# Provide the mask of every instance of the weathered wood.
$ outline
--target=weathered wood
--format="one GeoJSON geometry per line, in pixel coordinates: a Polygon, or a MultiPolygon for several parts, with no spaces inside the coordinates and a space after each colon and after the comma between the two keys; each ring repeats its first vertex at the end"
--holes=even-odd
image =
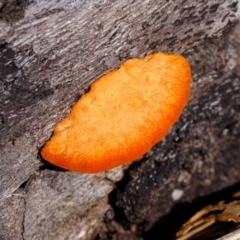
{"type": "MultiPolygon", "coordinates": [[[[112,1],[108,0],[86,1],[65,0],[56,2],[50,1],[12,1],[0,1],[0,71],[1,77],[0,94],[0,155],[1,159],[0,184],[1,207],[7,209],[3,214],[0,224],[2,231],[1,235],[7,239],[90,239],[102,224],[102,218],[104,214],[110,207],[107,203],[107,197],[114,187],[114,183],[122,178],[123,171],[122,166],[109,172],[95,175],[65,172],[40,168],[43,164],[38,156],[39,149],[50,136],[54,125],[68,113],[72,104],[87,90],[93,80],[106,72],[119,66],[121,62],[131,57],[140,56],[156,51],[174,52],[183,53],[202,43],[206,37],[220,36],[221,32],[230,23],[239,17],[238,1],[192,1],[188,0],[176,1],[112,1]],[[23,217],[22,230],[8,230],[5,221],[12,211],[11,219],[8,226],[15,228],[14,213],[23,217]],[[16,204],[25,206],[17,213],[16,204]],[[16,193],[24,196],[16,200],[16,193]],[[10,201],[17,202],[14,206],[10,205],[10,201]],[[27,184],[19,188],[27,180],[27,184]]],[[[191,123],[191,117],[194,112],[189,106],[186,113],[189,117],[180,122],[179,128],[191,123]]],[[[194,84],[192,90],[201,95],[202,91],[194,84]]],[[[179,158],[178,154],[173,157],[167,155],[166,160],[179,158]]],[[[154,156],[163,158],[154,152],[154,156]]]]}

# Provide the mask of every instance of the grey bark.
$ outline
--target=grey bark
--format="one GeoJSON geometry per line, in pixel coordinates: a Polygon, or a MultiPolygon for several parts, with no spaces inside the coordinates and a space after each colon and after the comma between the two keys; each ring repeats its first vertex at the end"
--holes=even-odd
{"type": "MultiPolygon", "coordinates": [[[[223,29],[239,18],[238,1],[192,1],[188,0],[176,1],[107,1],[76,1],[72,0],[54,1],[4,1],[0,2],[0,102],[0,155],[1,161],[0,176],[1,216],[0,221],[1,237],[7,239],[91,239],[104,230],[103,215],[112,209],[108,202],[108,194],[114,189],[115,183],[121,179],[124,174],[122,166],[108,172],[92,175],[62,171],[50,168],[38,157],[39,150],[52,133],[53,128],[57,122],[67,115],[75,101],[85,92],[96,78],[109,71],[116,68],[125,60],[134,57],[140,57],[156,51],[187,53],[193,64],[195,80],[199,77],[206,77],[212,64],[211,60],[198,64],[201,59],[191,59],[191,50],[210,37],[220,37],[223,29]]],[[[213,87],[220,85],[211,78],[202,83],[197,81],[193,84],[191,101],[181,120],[172,131],[168,138],[146,156],[146,160],[136,164],[132,180],[149,181],[145,176],[164,170],[167,180],[174,169],[179,173],[190,174],[177,161],[188,157],[189,142],[207,126],[206,122],[199,127],[196,115],[201,115],[198,104],[214,104],[215,99],[206,99],[204,86],[212,87],[212,92],[217,90],[213,87]],[[183,132],[183,143],[169,147],[176,135],[175,129],[194,129],[197,125],[196,132],[191,134],[183,132]],[[152,163],[163,159],[168,166],[161,163],[148,170],[152,163]],[[180,152],[187,153],[183,157],[180,152]]],[[[145,219],[153,219],[152,210],[155,204],[143,206],[136,200],[144,197],[145,193],[150,193],[152,197],[163,201],[160,193],[169,194],[173,188],[166,192],[160,189],[155,196],[153,183],[145,185],[151,189],[136,194],[136,182],[130,181],[128,187],[119,195],[118,204],[122,206],[128,219],[137,224],[145,219]]],[[[232,85],[228,85],[219,92],[217,99],[222,99],[225,89],[231,89],[232,85]]],[[[230,83],[238,86],[238,78],[229,75],[230,83]]],[[[218,140],[214,146],[215,152],[219,149],[219,141],[229,142],[229,138],[218,140]]],[[[231,180],[221,188],[235,182],[239,179],[235,174],[231,180]]],[[[198,196],[194,190],[187,200],[198,196]]],[[[165,178],[160,177],[161,181],[156,181],[158,186],[163,184],[165,178]]],[[[199,139],[200,146],[207,144],[204,139],[199,139]]],[[[228,135],[236,142],[237,134],[228,135]]],[[[212,109],[207,108],[206,114],[213,114],[212,109]]],[[[215,125],[209,127],[210,134],[214,130],[215,125]]],[[[235,129],[239,130],[239,125],[234,124],[235,129]]],[[[223,157],[219,164],[227,161],[223,157]]],[[[222,115],[228,114],[221,109],[222,115]]],[[[202,195],[207,193],[203,190],[202,195]]],[[[165,213],[169,210],[169,205],[165,213]]]]}

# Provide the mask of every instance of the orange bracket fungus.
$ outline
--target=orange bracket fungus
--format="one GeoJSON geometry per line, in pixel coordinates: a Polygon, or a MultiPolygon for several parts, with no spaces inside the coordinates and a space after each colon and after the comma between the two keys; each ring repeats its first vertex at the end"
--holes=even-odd
{"type": "Polygon", "coordinates": [[[141,59],[133,58],[123,63],[119,69],[110,72],[102,76],[92,84],[89,92],[82,96],[78,102],[74,105],[71,112],[67,118],[58,123],[54,130],[53,136],[44,146],[41,151],[41,154],[44,159],[57,166],[70,170],[90,173],[94,173],[107,170],[136,160],[146,153],[150,148],[164,137],[179,117],[189,98],[191,81],[191,71],[189,63],[183,56],[175,54],[166,54],[159,52],[141,59]]]}

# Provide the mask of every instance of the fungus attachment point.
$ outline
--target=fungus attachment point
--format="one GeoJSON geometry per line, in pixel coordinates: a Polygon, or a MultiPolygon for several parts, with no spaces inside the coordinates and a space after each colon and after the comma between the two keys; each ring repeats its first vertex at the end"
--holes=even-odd
{"type": "Polygon", "coordinates": [[[190,92],[191,76],[191,70],[188,61],[180,55],[174,54],[170,55],[159,52],[148,56],[142,59],[130,59],[123,63],[119,69],[112,71],[101,77],[92,84],[89,92],[81,97],[79,101],[74,105],[71,112],[67,118],[58,123],[54,130],[54,135],[44,146],[41,151],[41,154],[44,159],[57,166],[70,170],[90,173],[94,173],[107,170],[126,163],[136,160],[144,154],[155,144],[165,136],[179,117],[188,100],[190,92]]]}

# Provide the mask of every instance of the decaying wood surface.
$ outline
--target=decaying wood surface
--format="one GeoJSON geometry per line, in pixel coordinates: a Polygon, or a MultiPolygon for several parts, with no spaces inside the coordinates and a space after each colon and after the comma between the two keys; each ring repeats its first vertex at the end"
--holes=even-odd
{"type": "MultiPolygon", "coordinates": [[[[112,211],[108,201],[108,195],[114,189],[115,185],[124,175],[124,168],[120,167],[104,173],[92,175],[64,171],[53,168],[42,162],[38,154],[41,147],[51,135],[54,125],[70,111],[72,105],[89,87],[92,81],[103,74],[119,66],[123,61],[132,57],[140,57],[156,51],[187,53],[191,59],[191,50],[204,42],[206,38],[221,36],[221,32],[239,18],[238,1],[223,0],[195,1],[186,0],[176,1],[126,1],[95,0],[85,1],[68,0],[56,1],[31,1],[1,0],[0,5],[0,124],[0,157],[1,161],[0,180],[0,239],[92,239],[106,228],[103,221],[104,215],[112,211]]],[[[174,163],[190,156],[185,152],[194,136],[184,133],[184,142],[169,148],[174,138],[181,136],[173,130],[162,146],[146,154],[146,159],[162,160],[170,165],[155,164],[152,169],[144,168],[144,164],[151,164],[146,160],[141,167],[136,166],[133,178],[144,182],[152,173],[155,178],[157,173],[165,175],[165,184],[168,180],[168,173],[175,169],[187,178],[188,174],[186,166],[174,163]],[[168,153],[164,156],[158,153],[165,146],[168,153]],[[179,150],[181,147],[186,154],[182,156],[179,150]]],[[[133,180],[119,197],[118,205],[123,207],[128,220],[136,224],[151,216],[150,205],[143,207],[138,200],[151,193],[154,198],[153,189],[136,193],[136,185],[133,180]]],[[[194,129],[199,111],[197,102],[214,105],[213,99],[207,99],[200,86],[214,86],[214,80],[204,82],[200,83],[193,84],[192,101],[175,129],[194,129]]],[[[198,67],[194,69],[195,78],[199,77],[197,70],[204,76],[211,61],[204,63],[192,57],[191,62],[198,67]]],[[[220,140],[215,140],[214,151],[219,148],[218,144],[220,140]]],[[[155,198],[161,197],[161,188],[159,188],[155,198]]],[[[224,87],[218,95],[224,98],[224,87]]],[[[193,191],[189,199],[193,198],[196,192],[193,191]]],[[[228,78],[236,82],[240,79],[236,78],[228,78]]],[[[206,140],[200,137],[199,144],[206,140]]],[[[211,133],[215,125],[208,128],[211,133]]],[[[230,182],[238,181],[237,177],[230,182]]],[[[238,135],[233,135],[235,141],[238,135]]],[[[127,234],[123,229],[121,234],[127,234]]],[[[226,142],[229,138],[221,140],[226,142]]]]}

